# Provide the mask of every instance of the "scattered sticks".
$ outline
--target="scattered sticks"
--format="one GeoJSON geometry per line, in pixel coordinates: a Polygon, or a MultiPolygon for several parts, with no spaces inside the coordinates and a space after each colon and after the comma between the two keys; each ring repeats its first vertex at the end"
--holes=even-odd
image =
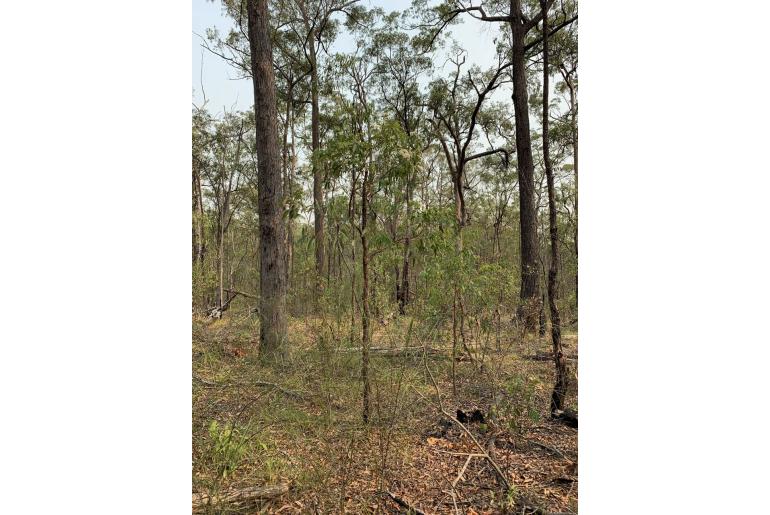
{"type": "MultiPolygon", "coordinates": [[[[441,398],[439,389],[431,370],[428,366],[424,353],[423,358],[423,363],[433,385],[435,390],[438,403],[438,407],[442,414],[460,427],[464,431],[479,450],[484,457],[490,464],[505,487],[507,492],[511,487],[507,478],[499,466],[486,450],[479,442],[470,430],[453,415],[444,408],[441,398]]],[[[422,398],[427,401],[424,395],[420,392],[416,388],[412,387],[415,392],[422,398]]]]}

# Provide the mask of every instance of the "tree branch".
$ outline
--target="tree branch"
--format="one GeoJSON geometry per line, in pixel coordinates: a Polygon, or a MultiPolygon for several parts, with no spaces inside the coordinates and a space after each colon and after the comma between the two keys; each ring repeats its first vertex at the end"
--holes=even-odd
{"type": "MultiPolygon", "coordinates": [[[[557,25],[548,33],[548,37],[550,38],[554,35],[560,30],[578,19],[578,14],[572,17],[557,25]]],[[[525,45],[524,50],[526,52],[544,41],[541,35],[540,37],[525,45]]]]}

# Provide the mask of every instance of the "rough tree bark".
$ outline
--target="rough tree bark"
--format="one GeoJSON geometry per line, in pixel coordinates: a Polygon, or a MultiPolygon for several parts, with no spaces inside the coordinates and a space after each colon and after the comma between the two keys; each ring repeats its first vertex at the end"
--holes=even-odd
{"type": "Polygon", "coordinates": [[[532,153],[528,109],[528,100],[526,70],[525,37],[531,26],[523,18],[521,0],[510,0],[510,26],[512,34],[512,70],[513,92],[512,96],[515,118],[515,133],[519,181],[520,216],[521,278],[520,303],[518,309],[518,314],[526,330],[533,330],[537,327],[540,308],[540,288],[538,278],[538,262],[537,217],[534,198],[534,167],[532,153]]]}
{"type": "Polygon", "coordinates": [[[286,317],[285,313],[286,289],[285,256],[283,210],[283,198],[274,72],[267,5],[267,0],[248,0],[248,31],[255,104],[258,166],[258,200],[260,248],[260,358],[266,361],[281,357],[286,351],[286,317]]]}
{"type": "Polygon", "coordinates": [[[551,331],[553,347],[553,354],[556,376],[551,398],[551,412],[553,416],[564,409],[564,402],[567,386],[567,378],[566,361],[563,351],[561,339],[561,327],[560,316],[557,304],[559,263],[557,214],[556,210],[554,176],[549,153],[549,70],[548,25],[547,6],[545,0],[541,0],[540,4],[544,14],[542,23],[543,37],[543,118],[542,124],[543,156],[547,182],[549,214],[550,260],[547,285],[551,324],[551,331]]]}

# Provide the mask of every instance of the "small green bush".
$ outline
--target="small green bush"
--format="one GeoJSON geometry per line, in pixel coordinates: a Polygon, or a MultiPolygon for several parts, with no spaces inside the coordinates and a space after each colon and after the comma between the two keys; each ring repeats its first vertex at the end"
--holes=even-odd
{"type": "Polygon", "coordinates": [[[219,478],[226,479],[229,474],[230,476],[240,463],[246,450],[246,444],[249,438],[229,423],[221,425],[214,419],[209,426],[210,457],[219,478]]]}

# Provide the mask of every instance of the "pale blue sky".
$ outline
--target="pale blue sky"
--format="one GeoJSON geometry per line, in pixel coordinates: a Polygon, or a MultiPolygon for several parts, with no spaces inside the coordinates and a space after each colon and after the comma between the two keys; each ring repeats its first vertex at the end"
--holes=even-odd
{"type": "MultiPolygon", "coordinates": [[[[251,83],[247,80],[233,80],[237,75],[235,71],[221,59],[205,50],[201,53],[200,38],[194,34],[205,35],[207,28],[216,27],[225,35],[232,25],[231,20],[223,15],[220,1],[192,0],[192,75],[193,101],[197,104],[202,101],[201,88],[201,66],[203,73],[203,83],[211,112],[221,112],[223,108],[245,110],[250,108],[253,102],[253,93],[251,83]]],[[[490,66],[495,60],[493,39],[497,33],[497,23],[487,23],[469,19],[465,19],[462,23],[452,27],[452,34],[468,52],[468,63],[476,63],[483,67],[490,66]]],[[[381,7],[387,11],[404,10],[410,5],[411,0],[361,0],[362,4],[371,7],[381,7]]],[[[343,30],[332,48],[337,51],[353,51],[356,43],[347,32],[343,30]]],[[[506,86],[499,88],[505,92],[497,92],[496,98],[511,96],[506,86]]],[[[437,67],[443,63],[437,62],[437,67]]]]}

